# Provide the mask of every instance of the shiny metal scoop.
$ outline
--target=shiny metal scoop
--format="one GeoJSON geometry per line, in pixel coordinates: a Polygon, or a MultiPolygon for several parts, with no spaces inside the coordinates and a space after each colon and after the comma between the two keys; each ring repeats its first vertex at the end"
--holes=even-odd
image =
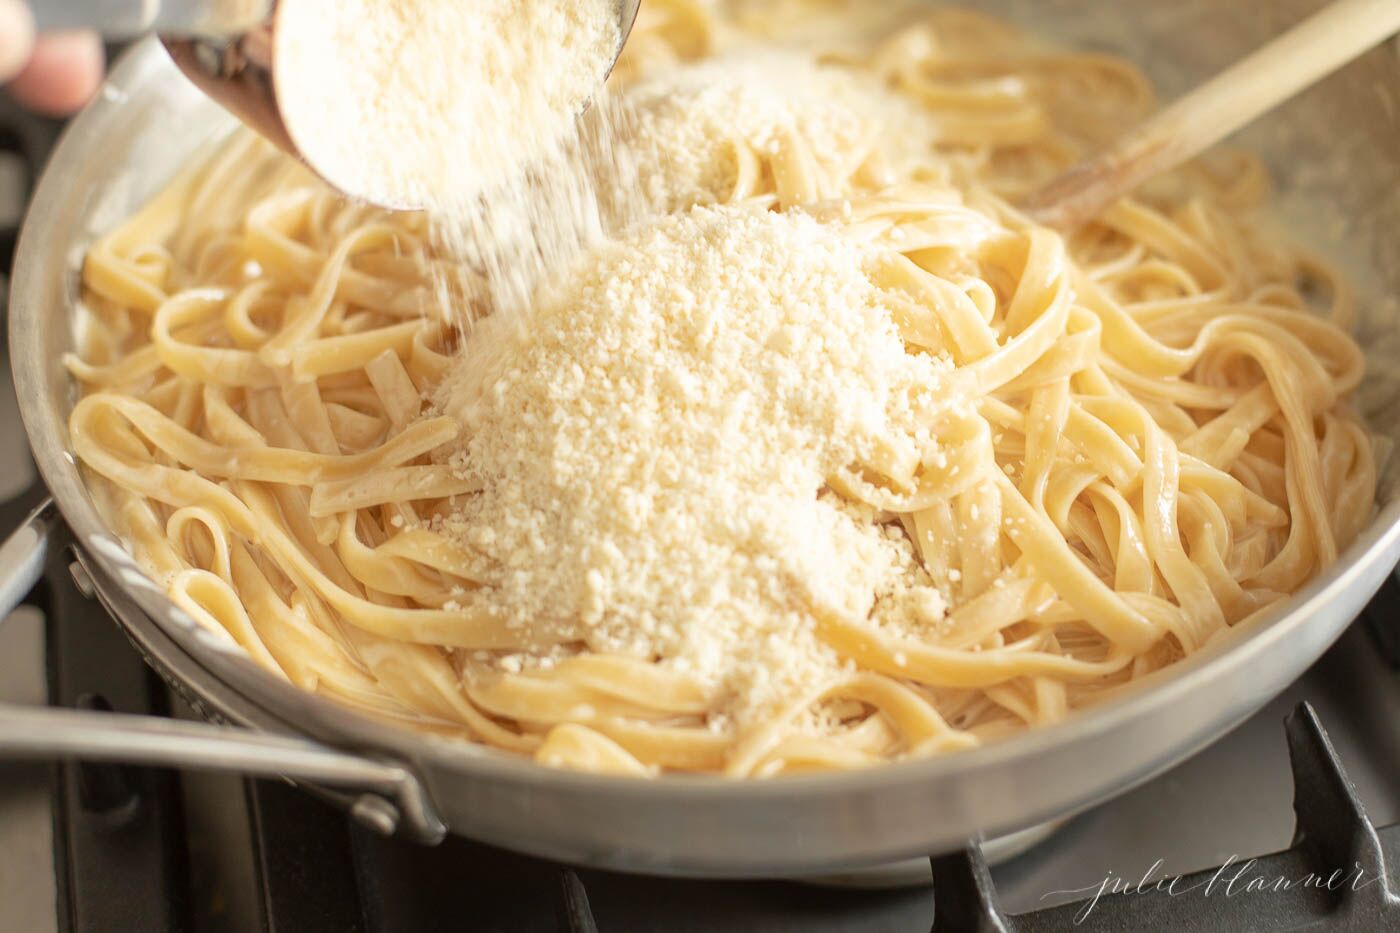
{"type": "MultiPolygon", "coordinates": [[[[325,177],[292,141],[277,101],[272,37],[276,24],[276,0],[51,0],[42,0],[34,10],[39,29],[92,28],[110,38],[127,38],[147,32],[157,32],[178,67],[197,87],[270,141],[325,177]]],[[[617,0],[621,40],[617,53],[619,57],[638,15],[641,0],[617,0]]],[[[414,205],[383,205],[390,209],[405,209],[414,205]]],[[[358,198],[357,191],[344,193],[358,198]]]]}

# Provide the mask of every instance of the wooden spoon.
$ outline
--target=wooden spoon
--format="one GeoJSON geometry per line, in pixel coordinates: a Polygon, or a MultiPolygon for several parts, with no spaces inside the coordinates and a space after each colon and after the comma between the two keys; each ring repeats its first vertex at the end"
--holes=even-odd
{"type": "Polygon", "coordinates": [[[1022,202],[1021,206],[1036,222],[1067,232],[1098,216],[1104,208],[1145,181],[1180,165],[1246,124],[1400,31],[1400,0],[1338,0],[1184,96],[1093,157],[1073,167],[1022,202]]]}

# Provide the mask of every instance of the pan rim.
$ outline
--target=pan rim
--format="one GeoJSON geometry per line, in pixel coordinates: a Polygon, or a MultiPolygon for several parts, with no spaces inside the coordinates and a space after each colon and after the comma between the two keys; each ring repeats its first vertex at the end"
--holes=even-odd
{"type": "MultiPolygon", "coordinates": [[[[861,771],[789,776],[771,780],[740,780],[709,775],[668,775],[653,781],[552,770],[526,759],[473,743],[427,736],[375,721],[333,701],[294,687],[259,669],[238,649],[215,642],[145,577],[102,520],[67,444],[66,417],[72,394],[65,395],[60,419],[44,407],[58,385],[70,385],[60,360],[48,353],[35,316],[54,309],[53,237],[66,237],[64,255],[89,241],[62,227],[64,205],[71,203],[127,93],[135,94],[153,78],[179,80],[153,39],[132,48],[114,70],[107,94],[76,119],[63,135],[37,187],[16,248],[10,307],[11,359],[22,419],[40,472],[84,554],[132,600],[144,616],[212,675],[302,734],[363,753],[399,757],[421,768],[430,764],[461,777],[519,784],[534,789],[678,804],[740,802],[760,804],[797,795],[815,804],[857,793],[865,795],[976,780],[1011,769],[1030,768],[1051,754],[1091,748],[1166,714],[1196,691],[1214,687],[1233,699],[1187,730],[1190,740],[1137,753],[1126,775],[1099,768],[1087,754],[1079,792],[1041,801],[980,827],[990,831],[1010,830],[1052,816],[1073,813],[1131,788],[1219,737],[1285,687],[1341,635],[1400,557],[1400,500],[1385,505],[1339,561],[1266,616],[1229,631],[1194,654],[1131,685],[1108,702],[1076,712],[1061,723],[1025,731],[978,748],[942,756],[889,763],[861,771]],[[1263,690],[1247,676],[1265,657],[1273,663],[1263,690]]],[[[877,856],[884,860],[914,853],[891,850],[877,856]]],[[[118,611],[118,622],[131,630],[134,622],[118,611]]]]}

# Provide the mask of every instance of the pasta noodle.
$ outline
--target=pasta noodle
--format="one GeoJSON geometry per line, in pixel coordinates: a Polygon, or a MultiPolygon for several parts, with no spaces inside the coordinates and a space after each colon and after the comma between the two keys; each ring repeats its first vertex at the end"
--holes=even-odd
{"type": "Polygon", "coordinates": [[[71,441],[116,529],[181,609],[235,641],[271,673],[367,714],[570,768],[627,775],[696,770],[744,777],[852,767],[960,749],[1061,718],[1186,655],[1279,602],[1332,562],[1371,517],[1377,477],[1370,437],[1347,403],[1364,374],[1349,290],[1326,262],[1267,235],[1253,209],[1268,195],[1268,175],[1251,156],[1221,152],[1156,182],[1069,237],[1030,224],[1013,203],[1152,106],[1151,87],[1133,67],[1110,56],[1052,50],[991,19],[954,9],[905,14],[891,33],[853,40],[842,16],[807,4],[647,0],[614,80],[630,84],[830,16],[842,38],[805,37],[802,54],[872,82],[919,114],[931,139],[911,165],[897,124],[824,152],[798,127],[763,148],[738,133],[723,142],[726,187],[714,200],[755,210],[802,211],[881,251],[874,275],[909,353],[945,352],[975,405],[938,426],[946,460],[873,459],[831,476],[828,490],[902,531],[952,611],[939,628],[899,635],[815,600],[805,608],[816,636],[846,662],[842,673],[745,728],[718,718],[712,689],[655,659],[577,651],[550,667],[512,670],[476,663],[480,653],[555,650],[546,634],[511,625],[471,594],[496,585],[500,568],[432,522],[476,490],[437,455],[459,439],[460,423],[426,407],[466,338],[434,277],[443,264],[422,214],[390,214],[346,201],[243,132],[91,248],[83,268],[87,344],[68,365],[84,392],[70,419],[71,441]]]}

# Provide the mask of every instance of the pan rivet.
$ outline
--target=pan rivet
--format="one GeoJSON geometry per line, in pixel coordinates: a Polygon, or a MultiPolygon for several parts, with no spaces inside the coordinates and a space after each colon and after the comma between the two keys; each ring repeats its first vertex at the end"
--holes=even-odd
{"type": "Polygon", "coordinates": [[[392,836],[396,831],[399,820],[399,815],[396,807],[384,798],[372,795],[363,795],[356,799],[351,808],[351,814],[360,824],[383,836],[392,836]]]}
{"type": "Polygon", "coordinates": [[[94,585],[91,578],[86,569],[79,561],[75,560],[69,563],[70,574],[77,589],[85,598],[91,599],[94,595],[94,585]]]}

